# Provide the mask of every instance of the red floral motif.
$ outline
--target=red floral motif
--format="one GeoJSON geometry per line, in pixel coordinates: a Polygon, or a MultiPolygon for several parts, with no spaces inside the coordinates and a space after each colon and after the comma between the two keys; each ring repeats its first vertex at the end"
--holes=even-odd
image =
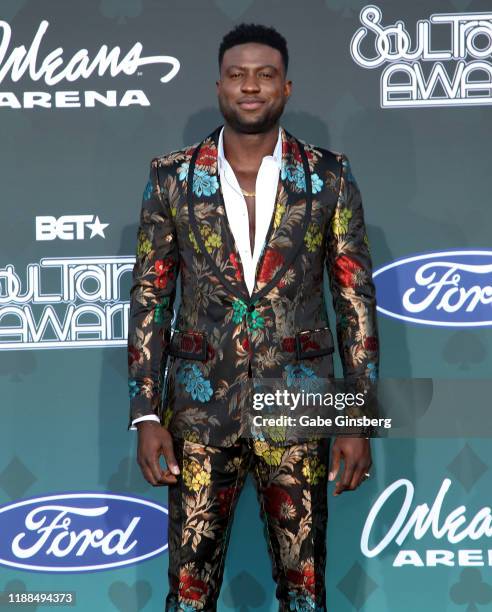
{"type": "Polygon", "coordinates": [[[129,345],[128,350],[128,364],[130,367],[133,363],[141,361],[140,360],[140,351],[133,345],[129,345]]]}
{"type": "MultiPolygon", "coordinates": [[[[300,149],[297,144],[298,143],[294,143],[291,148],[291,150],[292,156],[294,160],[300,163],[302,163],[302,159],[300,151],[300,149]]],[[[309,152],[305,150],[308,158],[312,158],[312,154],[309,152]]]]}
{"type": "Polygon", "coordinates": [[[246,336],[241,343],[242,348],[246,351],[250,351],[249,350],[250,347],[249,340],[246,336]]]}
{"type": "Polygon", "coordinates": [[[283,489],[275,485],[271,485],[265,489],[266,511],[273,517],[278,519],[282,518],[284,506],[293,506],[293,501],[290,495],[283,489]]]}
{"type": "Polygon", "coordinates": [[[283,265],[284,259],[282,255],[276,251],[272,249],[267,249],[262,264],[261,269],[259,273],[259,282],[266,283],[270,281],[274,273],[277,269],[283,265]]]}
{"type": "Polygon", "coordinates": [[[196,162],[197,165],[206,166],[212,166],[215,161],[217,155],[216,153],[215,146],[213,149],[211,145],[203,145],[200,149],[196,162]]]}
{"type": "Polygon", "coordinates": [[[203,336],[200,334],[196,334],[192,332],[186,332],[181,334],[180,335],[180,349],[185,352],[189,352],[198,354],[203,351],[203,336]]]}
{"type": "Polygon", "coordinates": [[[190,574],[185,571],[183,571],[180,576],[179,593],[180,597],[197,601],[201,599],[203,595],[207,595],[209,587],[204,581],[195,578],[190,574]]]}
{"type": "Polygon", "coordinates": [[[210,359],[214,359],[215,355],[215,351],[213,347],[209,344],[207,342],[207,360],[210,359]]]}
{"type": "Polygon", "coordinates": [[[363,270],[363,266],[347,255],[340,255],[335,261],[334,266],[334,274],[340,284],[344,287],[349,287],[353,288],[357,283],[357,273],[363,270]]]}
{"type": "Polygon", "coordinates": [[[242,278],[242,274],[240,266],[238,261],[237,260],[235,253],[230,253],[229,258],[231,262],[235,269],[235,276],[236,280],[240,281],[242,278]]]}
{"type": "Polygon", "coordinates": [[[378,348],[378,341],[377,337],[373,336],[370,336],[365,339],[364,344],[364,348],[367,350],[372,352],[377,350],[378,348]]]}
{"type": "Polygon", "coordinates": [[[287,337],[282,340],[282,349],[287,352],[291,353],[295,351],[295,338],[293,337],[287,337]]]}
{"type": "Polygon", "coordinates": [[[166,287],[169,280],[174,279],[174,274],[173,269],[174,265],[174,260],[170,257],[163,260],[156,260],[155,265],[155,270],[158,277],[154,280],[154,284],[157,288],[162,289],[166,287]]]}
{"type": "Polygon", "coordinates": [[[319,350],[320,346],[320,345],[311,338],[311,333],[305,333],[300,335],[301,349],[303,352],[308,350],[310,349],[319,350]]]}
{"type": "Polygon", "coordinates": [[[235,487],[231,486],[223,489],[220,489],[217,494],[217,497],[219,501],[219,510],[220,514],[225,515],[229,514],[230,507],[233,500],[234,495],[235,487]]]}
{"type": "Polygon", "coordinates": [[[305,588],[314,595],[315,589],[315,573],[314,566],[310,563],[306,563],[302,569],[302,571],[292,569],[288,569],[286,573],[288,581],[292,583],[300,586],[305,588]]]}

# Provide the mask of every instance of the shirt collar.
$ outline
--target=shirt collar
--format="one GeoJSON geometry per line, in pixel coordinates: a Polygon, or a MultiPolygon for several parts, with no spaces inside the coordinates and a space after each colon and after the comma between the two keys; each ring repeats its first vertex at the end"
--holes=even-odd
{"type": "MultiPolygon", "coordinates": [[[[274,150],[273,155],[265,156],[267,158],[272,158],[275,162],[279,168],[281,168],[282,156],[282,146],[281,127],[279,127],[278,137],[276,145],[274,150]]],[[[223,134],[224,128],[223,126],[219,134],[218,145],[218,168],[219,172],[222,166],[228,163],[226,159],[224,154],[223,141],[223,134]]]]}

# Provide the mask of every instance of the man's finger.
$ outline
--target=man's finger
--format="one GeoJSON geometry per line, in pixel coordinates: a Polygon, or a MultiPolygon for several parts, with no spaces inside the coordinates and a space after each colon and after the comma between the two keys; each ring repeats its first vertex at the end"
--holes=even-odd
{"type": "Polygon", "coordinates": [[[336,478],[340,465],[340,460],[341,454],[339,449],[336,445],[332,448],[331,459],[331,463],[329,475],[329,480],[332,481],[336,478]]]}
{"type": "Polygon", "coordinates": [[[354,471],[356,468],[356,463],[349,462],[345,457],[344,462],[344,470],[342,474],[341,478],[336,484],[335,492],[332,494],[337,495],[349,488],[349,485],[352,479],[354,471]]]}
{"type": "Polygon", "coordinates": [[[180,473],[179,467],[176,459],[174,454],[174,450],[172,442],[172,437],[169,435],[167,435],[162,443],[162,448],[163,452],[166,462],[167,466],[171,473],[175,475],[179,475],[180,473]]]}

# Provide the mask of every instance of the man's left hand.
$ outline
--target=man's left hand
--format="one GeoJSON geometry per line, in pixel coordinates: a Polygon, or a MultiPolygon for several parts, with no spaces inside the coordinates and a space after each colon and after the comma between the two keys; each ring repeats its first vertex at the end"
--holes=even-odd
{"type": "Polygon", "coordinates": [[[337,437],[333,444],[331,456],[331,465],[329,475],[329,480],[332,481],[335,479],[340,467],[340,462],[343,457],[344,463],[344,469],[341,478],[337,481],[333,496],[338,495],[346,490],[355,490],[363,480],[364,473],[368,472],[372,464],[370,443],[369,439],[363,438],[337,437]]]}

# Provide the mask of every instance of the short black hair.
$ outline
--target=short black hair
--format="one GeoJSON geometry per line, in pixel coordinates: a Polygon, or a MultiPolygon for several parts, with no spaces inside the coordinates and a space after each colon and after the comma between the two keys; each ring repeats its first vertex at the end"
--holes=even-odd
{"type": "Polygon", "coordinates": [[[287,73],[289,59],[286,39],[278,32],[275,28],[259,24],[249,23],[241,23],[234,28],[225,35],[222,40],[219,49],[218,56],[219,72],[221,67],[224,54],[226,50],[236,45],[253,42],[265,44],[278,50],[281,54],[285,73],[287,73]]]}

